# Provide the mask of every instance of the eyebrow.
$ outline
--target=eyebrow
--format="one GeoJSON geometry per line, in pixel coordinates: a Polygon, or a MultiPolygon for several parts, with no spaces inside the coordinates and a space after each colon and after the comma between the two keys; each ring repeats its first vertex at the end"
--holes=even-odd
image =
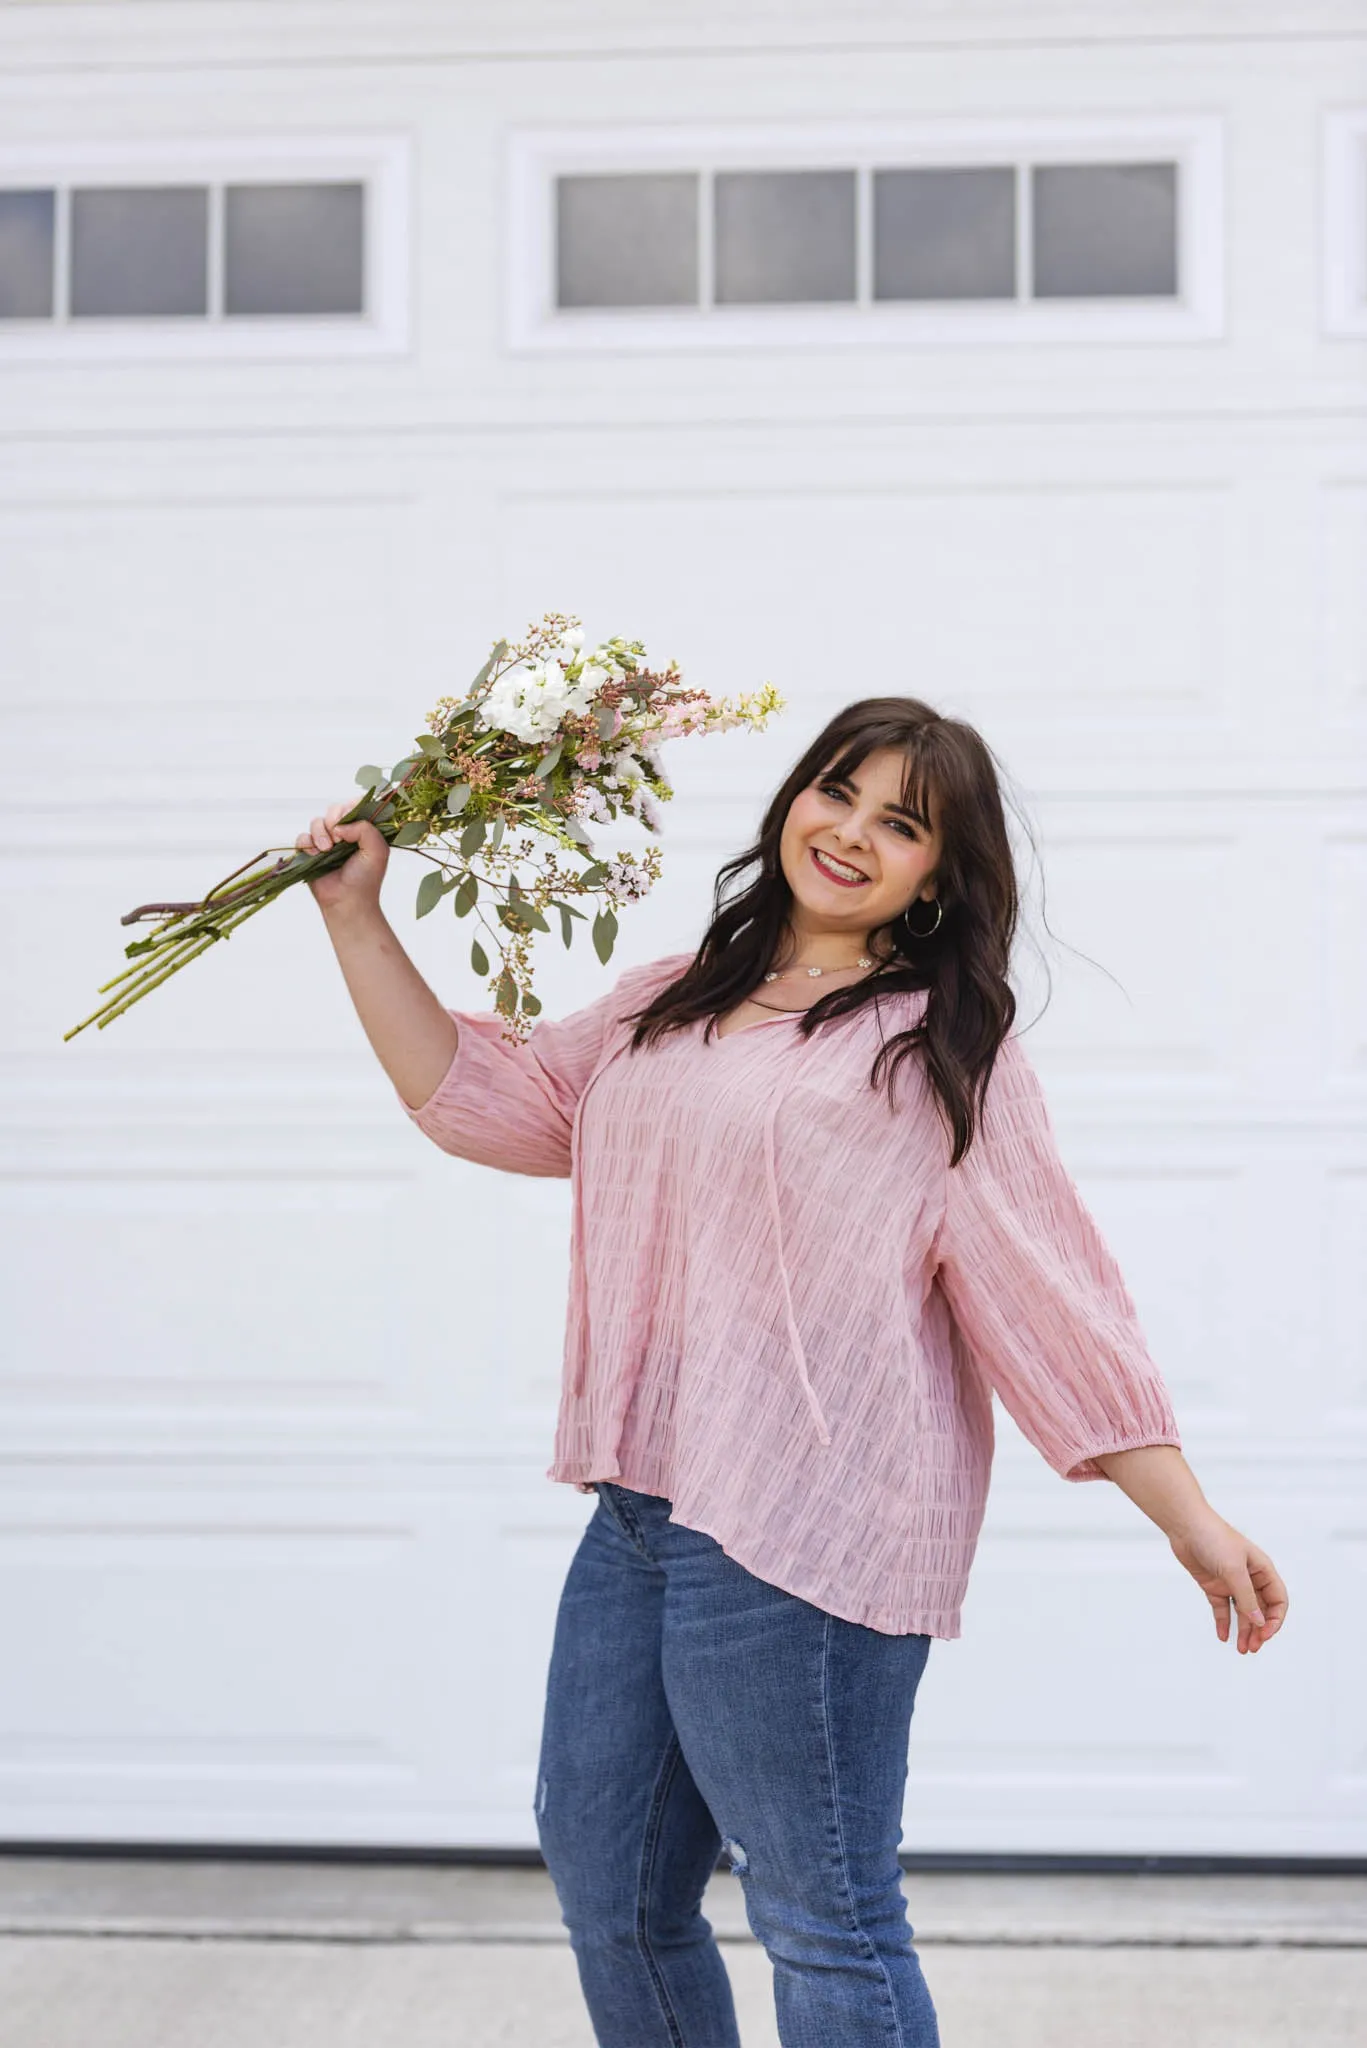
{"type": "MultiPolygon", "coordinates": [[[[884,809],[905,816],[928,833],[930,829],[929,819],[917,809],[909,809],[899,803],[885,803],[884,809]]],[[[856,789],[850,775],[839,773],[828,773],[820,778],[824,781],[834,782],[852,791],[856,789]]]]}

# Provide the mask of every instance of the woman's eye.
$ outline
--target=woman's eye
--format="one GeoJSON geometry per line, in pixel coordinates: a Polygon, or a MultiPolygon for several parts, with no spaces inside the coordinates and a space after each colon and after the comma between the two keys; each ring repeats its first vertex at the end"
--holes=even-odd
{"type": "MultiPolygon", "coordinates": [[[[822,793],[829,793],[842,801],[846,801],[845,792],[836,784],[824,783],[817,786],[822,793]]],[[[914,842],[918,836],[915,829],[899,820],[887,820],[892,824],[905,836],[914,842]]]]}

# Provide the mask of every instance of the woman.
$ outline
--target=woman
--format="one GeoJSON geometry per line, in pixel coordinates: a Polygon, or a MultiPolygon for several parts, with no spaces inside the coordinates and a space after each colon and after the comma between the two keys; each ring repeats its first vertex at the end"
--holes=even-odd
{"type": "Polygon", "coordinates": [[[552,1647],[535,1814],[601,2048],[736,2048],[731,1986],[700,1901],[724,1845],[771,1966],[784,2048],[927,2048],[937,2021],[907,1923],[897,1855],[912,1708],[932,1637],[953,1638],[985,1505],[993,1443],[992,1390],[1056,1471],[1072,1480],[1111,1478],[1159,1525],[1212,1606],[1218,1637],[1255,1652],[1281,1624],[1288,1600],[1270,1560],[1210,1507],[1182,1456],[1172,1408],[1117,1267],[1059,1159],[1037,1081],[1016,1036],[1008,973],[1018,895],[993,757],[975,730],[907,697],[856,701],[818,735],[768,806],[757,843],[723,868],[702,945],[623,972],[608,994],[512,1045],[496,1012],[447,1011],[422,980],[378,911],[385,841],[335,806],[296,842],[312,850],[352,837],[358,854],[313,886],[363,1025],[409,1116],[443,1149],[498,1168],[573,1179],[572,1273],[562,1396],[551,1476],[599,1497],[567,1574],[552,1647]],[[723,883],[757,863],[751,884],[728,902],[723,883]]]}

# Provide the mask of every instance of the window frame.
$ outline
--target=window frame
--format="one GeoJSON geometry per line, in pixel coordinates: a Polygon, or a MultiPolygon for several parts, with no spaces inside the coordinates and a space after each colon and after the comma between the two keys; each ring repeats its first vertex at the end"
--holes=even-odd
{"type": "Polygon", "coordinates": [[[1218,114],[1170,118],[1107,117],[840,124],[800,123],[737,126],[664,124],[626,129],[521,128],[507,137],[505,339],[511,352],[693,350],[720,347],[938,346],[1212,341],[1225,333],[1224,122],[1218,114]],[[1169,299],[1029,299],[1027,270],[1031,163],[1130,163],[1157,159],[1178,164],[1178,296],[1169,299]],[[710,302],[712,177],[718,170],[854,168],[859,192],[856,302],[829,305],[715,306],[710,302]],[[667,170],[700,175],[699,306],[687,308],[561,309],[555,305],[555,178],[558,173],[667,170]],[[902,168],[983,168],[1006,164],[1017,166],[1017,297],[1010,301],[872,301],[872,171],[902,168]]]}
{"type": "Polygon", "coordinates": [[[0,362],[248,360],[406,354],[410,348],[410,140],[402,134],[326,134],[306,137],[253,137],[0,146],[0,188],[36,187],[56,189],[54,314],[0,321],[0,362]],[[365,188],[365,312],[359,315],[228,315],[223,312],[223,186],[234,183],[307,183],[333,180],[362,183],[365,188]],[[70,193],[75,187],[186,184],[209,186],[209,307],[206,315],[70,317],[70,193]]]}
{"type": "Polygon", "coordinates": [[[1343,338],[1367,338],[1367,107],[1335,110],[1324,115],[1323,152],[1323,325],[1328,336],[1343,338]]]}

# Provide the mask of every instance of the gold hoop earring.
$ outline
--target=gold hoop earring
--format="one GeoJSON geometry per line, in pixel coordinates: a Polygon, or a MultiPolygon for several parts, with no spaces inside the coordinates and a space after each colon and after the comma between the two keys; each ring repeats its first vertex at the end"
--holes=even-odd
{"type": "Polygon", "coordinates": [[[902,915],[910,936],[919,939],[925,939],[935,934],[939,929],[943,916],[943,905],[938,897],[934,899],[936,915],[935,922],[926,931],[915,931],[910,922],[910,904],[902,915]]]}

